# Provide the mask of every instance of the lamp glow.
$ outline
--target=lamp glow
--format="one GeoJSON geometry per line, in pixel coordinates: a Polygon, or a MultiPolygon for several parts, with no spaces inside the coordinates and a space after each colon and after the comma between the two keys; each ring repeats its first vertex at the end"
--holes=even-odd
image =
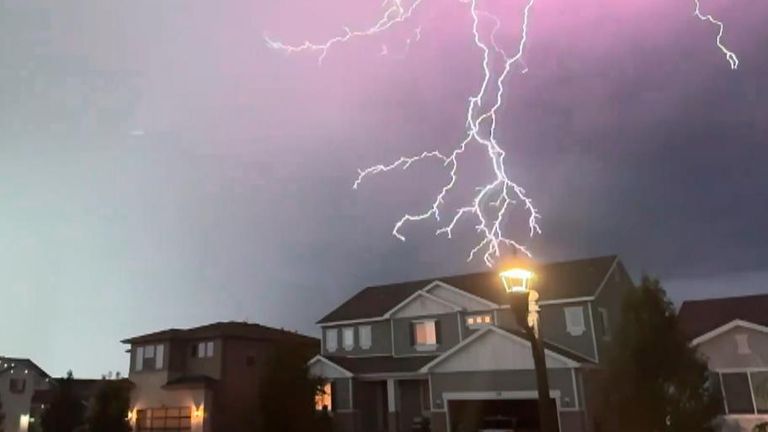
{"type": "Polygon", "coordinates": [[[530,282],[536,275],[530,270],[522,268],[512,268],[498,273],[504,285],[505,289],[508,293],[522,293],[530,291],[530,282]]]}

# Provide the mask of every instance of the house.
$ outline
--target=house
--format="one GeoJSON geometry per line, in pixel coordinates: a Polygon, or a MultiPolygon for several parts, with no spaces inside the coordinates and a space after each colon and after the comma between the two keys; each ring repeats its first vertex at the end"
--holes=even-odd
{"type": "Polygon", "coordinates": [[[291,332],[254,324],[238,322],[220,322],[189,329],[171,329],[129,338],[121,342],[130,345],[130,360],[129,379],[134,385],[131,395],[131,409],[129,417],[136,432],[172,431],[177,432],[235,432],[248,430],[242,416],[254,413],[253,399],[259,377],[265,363],[278,344],[287,344],[306,352],[307,360],[320,351],[317,339],[291,332]]]}
{"type": "Polygon", "coordinates": [[[754,425],[763,422],[768,422],[768,294],[760,295],[689,301],[685,301],[681,306],[679,313],[679,322],[682,329],[691,342],[705,358],[712,373],[713,381],[722,393],[723,403],[722,432],[742,431],[751,432],[754,425]]]}
{"type": "MultiPolygon", "coordinates": [[[[536,381],[530,343],[520,330],[508,305],[509,300],[497,272],[483,272],[365,288],[317,322],[322,329],[322,353],[310,361],[310,373],[326,380],[327,404],[333,413],[335,430],[346,432],[410,431],[415,418],[428,417],[434,432],[458,432],[476,430],[478,422],[501,416],[514,418],[520,430],[534,430],[538,425],[536,381]]],[[[619,321],[623,294],[634,286],[618,256],[608,256],[542,265],[537,271],[535,286],[540,295],[540,316],[553,404],[560,432],[584,432],[594,430],[599,370],[611,343],[611,326],[619,321]]]]}
{"type": "Polygon", "coordinates": [[[2,431],[7,432],[27,432],[33,420],[32,415],[32,400],[35,392],[49,388],[50,384],[50,377],[46,372],[30,359],[0,356],[0,401],[2,401],[2,410],[5,416],[2,431]]]}

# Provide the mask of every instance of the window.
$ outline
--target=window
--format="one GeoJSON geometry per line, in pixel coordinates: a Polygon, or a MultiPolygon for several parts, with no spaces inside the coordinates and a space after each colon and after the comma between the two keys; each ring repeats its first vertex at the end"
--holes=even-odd
{"type": "Polygon", "coordinates": [[[756,406],[757,413],[762,414],[768,414],[768,371],[764,371],[760,372],[752,372],[750,376],[752,384],[753,393],[756,406]]]}
{"type": "Polygon", "coordinates": [[[325,347],[328,352],[335,352],[338,347],[338,329],[327,329],[325,332],[325,347]]]}
{"type": "Polygon", "coordinates": [[[343,346],[346,351],[351,351],[354,347],[354,327],[346,327],[342,329],[342,338],[343,346]]]}
{"type": "Polygon", "coordinates": [[[361,348],[365,350],[369,349],[372,345],[372,331],[370,325],[366,325],[358,327],[359,337],[359,343],[361,348]]]}
{"type": "Polygon", "coordinates": [[[474,315],[466,317],[466,323],[468,327],[473,328],[482,327],[490,325],[494,322],[491,314],[483,314],[481,315],[474,315]]]}
{"type": "Polygon", "coordinates": [[[734,335],[737,347],[737,353],[743,355],[747,355],[752,353],[748,341],[748,334],[737,334],[734,335]]]}
{"type": "Polygon", "coordinates": [[[191,351],[191,356],[195,358],[210,358],[214,356],[214,341],[203,341],[199,342],[192,346],[191,351]]]}
{"type": "Polygon", "coordinates": [[[185,432],[191,430],[191,408],[156,408],[154,409],[146,409],[137,411],[137,431],[142,432],[185,432]]]}
{"type": "Polygon", "coordinates": [[[11,393],[20,394],[25,392],[26,388],[26,380],[21,378],[11,378],[9,382],[9,389],[11,393]]]}
{"type": "Polygon", "coordinates": [[[142,371],[147,367],[153,370],[159,370],[163,368],[164,364],[164,344],[141,346],[136,348],[135,355],[135,371],[142,371]]]}
{"type": "Polygon", "coordinates": [[[611,336],[611,331],[608,311],[604,308],[598,308],[600,329],[602,337],[606,340],[610,340],[611,336]]]}
{"type": "Polygon", "coordinates": [[[418,351],[426,351],[435,350],[439,342],[438,339],[438,327],[435,320],[425,320],[421,321],[415,321],[411,323],[412,331],[411,330],[412,344],[418,351]]]}
{"type": "Polygon", "coordinates": [[[323,411],[332,412],[332,385],[330,382],[326,382],[322,388],[315,396],[315,409],[318,411],[323,411]]]}
{"type": "Polygon", "coordinates": [[[754,407],[752,401],[751,390],[749,380],[747,373],[722,373],[722,383],[727,410],[729,414],[754,414],[754,407]]]}
{"type": "Polygon", "coordinates": [[[579,336],[583,334],[586,330],[585,326],[584,315],[582,306],[573,306],[569,307],[565,307],[564,310],[567,331],[570,335],[575,336],[579,336]]]}
{"type": "Polygon", "coordinates": [[[136,349],[135,360],[135,370],[138,371],[144,370],[143,369],[144,351],[144,347],[139,347],[136,349]]]}

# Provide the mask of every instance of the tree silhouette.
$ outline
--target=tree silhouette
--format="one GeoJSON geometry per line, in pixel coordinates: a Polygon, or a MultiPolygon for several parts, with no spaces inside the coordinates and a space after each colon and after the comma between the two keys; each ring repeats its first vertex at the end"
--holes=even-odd
{"type": "Polygon", "coordinates": [[[5,414],[3,409],[2,398],[1,396],[0,398],[0,432],[4,432],[4,426],[5,414]]]}
{"type": "Polygon", "coordinates": [[[606,396],[606,411],[611,417],[602,419],[606,425],[614,425],[608,429],[632,432],[664,431],[669,432],[710,432],[715,430],[714,420],[718,415],[722,405],[720,394],[710,381],[706,363],[700,358],[679,329],[676,311],[658,280],[644,276],[640,285],[626,296],[623,306],[623,314],[616,336],[612,354],[609,358],[606,383],[608,387],[603,392],[606,396]]]}
{"type": "Polygon", "coordinates": [[[85,408],[82,402],[75,393],[73,376],[72,371],[68,371],[66,378],[60,380],[53,385],[53,393],[51,402],[43,414],[41,420],[43,432],[72,432],[77,428],[83,424],[85,408]]]}
{"type": "Polygon", "coordinates": [[[127,381],[104,379],[99,387],[94,399],[87,421],[89,432],[130,432],[131,427],[126,417],[130,406],[130,385],[127,381]]]}

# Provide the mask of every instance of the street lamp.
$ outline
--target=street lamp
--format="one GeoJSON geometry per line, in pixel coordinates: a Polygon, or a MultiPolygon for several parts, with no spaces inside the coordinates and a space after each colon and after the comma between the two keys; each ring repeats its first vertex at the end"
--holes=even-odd
{"type": "Polygon", "coordinates": [[[518,325],[524,330],[530,341],[536,376],[538,395],[538,404],[540,428],[540,432],[556,432],[554,417],[550,412],[551,408],[548,379],[544,348],[539,331],[539,318],[538,293],[531,288],[536,276],[531,263],[517,257],[513,257],[501,263],[499,275],[506,291],[509,295],[509,303],[518,325]]]}

